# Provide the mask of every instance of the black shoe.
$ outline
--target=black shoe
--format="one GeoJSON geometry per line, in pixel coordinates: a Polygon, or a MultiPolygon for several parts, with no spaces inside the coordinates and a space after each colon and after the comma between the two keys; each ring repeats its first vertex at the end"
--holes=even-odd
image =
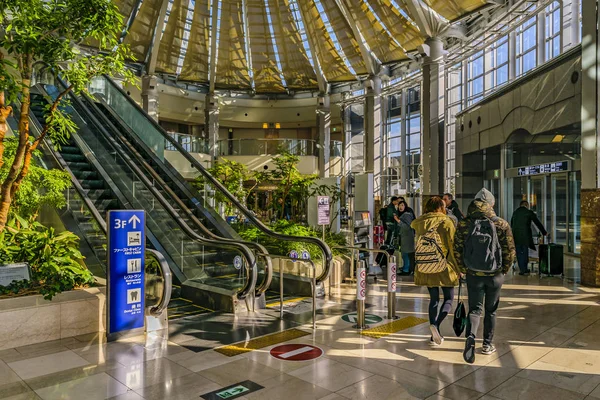
{"type": "Polygon", "coordinates": [[[530,271],[528,270],[525,272],[520,272],[519,275],[524,276],[528,276],[530,275],[530,271]]]}
{"type": "Polygon", "coordinates": [[[463,357],[466,362],[470,364],[474,363],[475,359],[475,338],[472,334],[467,337],[463,354],[463,357]]]}

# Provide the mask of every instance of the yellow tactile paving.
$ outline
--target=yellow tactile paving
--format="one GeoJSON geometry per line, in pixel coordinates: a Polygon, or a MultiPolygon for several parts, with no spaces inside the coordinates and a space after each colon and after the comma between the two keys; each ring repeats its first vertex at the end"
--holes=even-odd
{"type": "Polygon", "coordinates": [[[231,357],[258,349],[281,343],[305,336],[310,335],[310,333],[296,329],[290,329],[285,331],[256,338],[249,341],[240,342],[214,349],[215,351],[227,356],[231,357]]]}
{"type": "Polygon", "coordinates": [[[403,330],[410,328],[423,323],[427,322],[429,320],[410,316],[398,320],[375,327],[368,329],[362,331],[361,334],[372,338],[377,339],[384,337],[397,332],[403,330]]]}
{"type": "MultiPolygon", "coordinates": [[[[299,298],[294,298],[282,301],[284,305],[291,303],[297,303],[305,300],[309,298],[310,297],[297,297],[299,298]]],[[[266,304],[266,306],[267,308],[279,306],[280,305],[280,301],[278,299],[277,301],[266,304]]]]}

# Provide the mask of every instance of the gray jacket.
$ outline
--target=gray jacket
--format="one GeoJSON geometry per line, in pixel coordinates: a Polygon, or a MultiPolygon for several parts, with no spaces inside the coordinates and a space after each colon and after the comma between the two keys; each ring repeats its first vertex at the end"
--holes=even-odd
{"type": "Polygon", "coordinates": [[[400,227],[399,231],[400,241],[400,249],[402,253],[411,253],[415,252],[415,231],[411,228],[411,224],[414,219],[413,215],[408,212],[404,212],[400,218],[400,227]]]}

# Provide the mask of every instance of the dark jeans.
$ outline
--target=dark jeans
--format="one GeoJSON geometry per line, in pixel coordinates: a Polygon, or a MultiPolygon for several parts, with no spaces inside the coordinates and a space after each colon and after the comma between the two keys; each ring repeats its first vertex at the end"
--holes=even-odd
{"type": "Polygon", "coordinates": [[[519,266],[520,272],[524,273],[527,272],[528,268],[529,256],[529,247],[526,245],[516,245],[516,249],[518,265],[519,266]]]}
{"type": "Polygon", "coordinates": [[[439,292],[440,287],[427,287],[430,295],[429,312],[429,316],[430,324],[439,327],[442,322],[446,317],[451,310],[453,302],[454,294],[454,287],[441,287],[444,299],[441,307],[438,313],[438,308],[440,303],[439,292]]]}
{"type": "Polygon", "coordinates": [[[399,234],[398,229],[398,225],[394,223],[386,223],[386,230],[385,232],[386,238],[384,243],[388,246],[391,246],[395,248],[398,246],[398,238],[399,234]]]}
{"type": "Polygon", "coordinates": [[[496,311],[499,305],[501,288],[504,281],[504,274],[498,274],[493,276],[481,276],[467,275],[467,283],[469,307],[469,311],[466,332],[466,336],[472,334],[476,336],[482,312],[485,307],[483,339],[484,344],[491,344],[493,339],[496,319],[496,311]]]}

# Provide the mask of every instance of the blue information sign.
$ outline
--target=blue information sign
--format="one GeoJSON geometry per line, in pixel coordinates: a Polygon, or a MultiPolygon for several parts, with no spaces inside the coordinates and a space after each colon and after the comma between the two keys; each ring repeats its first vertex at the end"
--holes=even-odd
{"type": "Polygon", "coordinates": [[[128,330],[144,327],[144,283],[145,227],[145,214],[143,210],[117,210],[108,212],[108,225],[109,229],[108,242],[108,264],[109,268],[108,277],[108,333],[112,334],[128,330]]]}

